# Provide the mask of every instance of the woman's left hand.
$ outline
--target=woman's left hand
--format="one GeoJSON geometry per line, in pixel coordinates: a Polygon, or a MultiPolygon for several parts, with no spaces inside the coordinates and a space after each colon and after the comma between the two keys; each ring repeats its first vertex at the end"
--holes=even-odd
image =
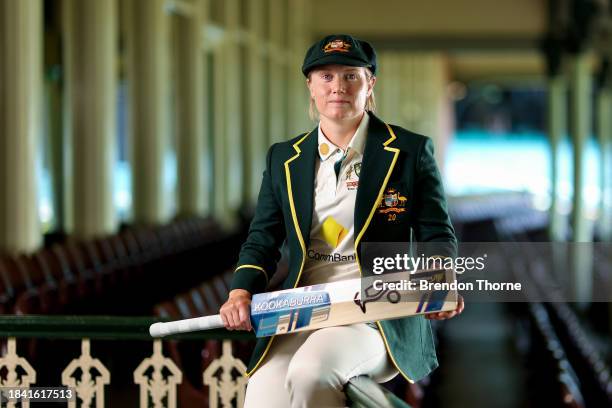
{"type": "Polygon", "coordinates": [[[442,320],[449,319],[457,315],[461,314],[464,309],[464,301],[461,295],[458,295],[458,300],[456,309],[451,311],[438,312],[425,314],[425,319],[436,320],[442,320]]]}

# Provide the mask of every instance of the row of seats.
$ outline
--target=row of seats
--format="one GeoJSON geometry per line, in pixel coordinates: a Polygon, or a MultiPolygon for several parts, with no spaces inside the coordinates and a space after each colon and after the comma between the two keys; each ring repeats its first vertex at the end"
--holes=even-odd
{"type": "Polygon", "coordinates": [[[458,238],[460,242],[490,242],[514,240],[541,241],[548,240],[547,233],[548,217],[547,213],[535,210],[531,202],[531,195],[522,193],[503,193],[486,196],[457,198],[449,200],[449,213],[458,238]]]}
{"type": "Polygon", "coordinates": [[[528,208],[532,208],[532,197],[529,193],[506,192],[494,194],[488,194],[480,196],[476,196],[454,197],[449,199],[449,212],[452,219],[460,222],[464,222],[468,223],[482,221],[488,219],[501,218],[513,212],[518,208],[523,209],[528,208]]]}
{"type": "MultiPolygon", "coordinates": [[[[171,341],[165,341],[167,353],[182,371],[184,378],[183,382],[179,385],[178,394],[179,406],[208,406],[208,388],[203,386],[203,371],[215,359],[221,356],[221,343],[216,340],[200,341],[171,341]]],[[[209,315],[218,314],[220,306],[224,303],[227,298],[234,269],[230,269],[223,273],[211,278],[193,288],[170,299],[159,303],[154,308],[154,313],[157,317],[174,320],[191,318],[209,315]]],[[[247,362],[254,345],[254,341],[232,341],[233,355],[247,362]]]]}
{"type": "Polygon", "coordinates": [[[532,331],[531,336],[533,341],[528,360],[529,377],[528,381],[530,393],[529,400],[536,406],[580,408],[586,407],[581,387],[581,381],[571,365],[550,321],[548,313],[543,305],[538,303],[530,303],[529,310],[532,331]]]}
{"type": "MultiPolygon", "coordinates": [[[[540,304],[536,302],[553,295],[550,291],[550,267],[538,252],[541,247],[522,245],[520,261],[508,263],[518,281],[530,283],[525,288],[533,304],[511,304],[511,308],[518,312],[518,318],[522,319],[527,315],[533,329],[529,338],[531,346],[527,360],[531,374],[528,380],[528,388],[534,392],[529,397],[536,405],[555,406],[587,407],[612,406],[612,382],[609,369],[582,328],[576,315],[567,303],[540,304]]],[[[548,241],[548,214],[532,209],[527,197],[500,195],[496,197],[483,197],[479,199],[451,202],[451,213],[461,241],[492,242],[535,242],[548,241]]],[[[601,252],[602,247],[594,245],[594,291],[604,291],[610,288],[610,253],[601,252]]],[[[608,307],[601,307],[596,310],[600,320],[608,321],[608,307]]],[[[502,250],[508,251],[506,259],[515,259],[512,245],[503,244],[502,250]]],[[[607,294],[599,294],[599,299],[604,299],[607,294]]]]}
{"type": "MultiPolygon", "coordinates": [[[[551,265],[545,266],[545,261],[538,252],[539,247],[522,245],[522,261],[513,268],[517,280],[526,283],[525,288],[531,302],[526,310],[533,329],[530,336],[531,348],[528,359],[531,375],[529,379],[530,389],[537,389],[532,398],[541,398],[542,403],[551,404],[549,399],[561,395],[560,399],[554,401],[558,406],[579,407],[587,407],[612,406],[612,380],[609,369],[580,324],[576,314],[567,303],[562,302],[563,295],[554,291],[550,283],[552,278],[551,274],[554,269],[551,265]],[[554,303],[540,303],[543,299],[551,299],[554,303]]],[[[519,229],[506,228],[504,238],[521,242],[529,241],[529,236],[519,229]]],[[[515,310],[521,310],[520,306],[514,305],[515,310]]]]}
{"type": "Polygon", "coordinates": [[[552,323],[571,364],[581,381],[584,396],[587,406],[612,406],[612,377],[610,369],[590,340],[583,329],[574,311],[565,303],[550,303],[546,305],[552,323]]]}
{"type": "Polygon", "coordinates": [[[233,263],[238,243],[237,235],[224,232],[217,224],[209,219],[198,219],[194,218],[176,221],[160,227],[143,227],[127,228],[115,235],[98,239],[83,241],[68,240],[28,255],[6,256],[0,258],[0,313],[31,314],[86,314],[147,315],[155,302],[216,274],[233,263]]]}
{"type": "MultiPolygon", "coordinates": [[[[530,254],[525,254],[524,258],[528,259],[526,272],[529,276],[533,290],[538,291],[537,300],[545,299],[544,295],[548,296],[553,302],[543,304],[547,315],[548,324],[555,337],[555,345],[563,350],[566,360],[564,364],[571,367],[571,371],[576,373],[578,380],[577,385],[587,407],[612,406],[612,379],[609,368],[582,327],[577,316],[568,303],[560,301],[563,297],[559,294],[553,292],[547,270],[552,270],[551,266],[543,268],[538,266],[538,251],[532,250],[530,254]]],[[[539,312],[542,316],[545,312],[539,312]]],[[[605,278],[610,279],[610,275],[605,278]]]]}

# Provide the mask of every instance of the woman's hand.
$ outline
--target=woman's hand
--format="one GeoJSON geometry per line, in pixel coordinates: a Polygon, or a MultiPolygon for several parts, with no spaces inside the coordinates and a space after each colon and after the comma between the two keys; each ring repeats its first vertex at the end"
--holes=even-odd
{"type": "Polygon", "coordinates": [[[457,315],[461,314],[464,309],[464,301],[461,295],[458,295],[458,300],[456,309],[451,311],[438,312],[425,314],[425,319],[436,320],[440,320],[449,319],[457,315]]]}
{"type": "Polygon", "coordinates": [[[251,293],[242,289],[235,289],[229,292],[228,300],[220,307],[220,315],[227,330],[245,330],[249,331],[253,328],[251,326],[250,315],[251,293]]]}

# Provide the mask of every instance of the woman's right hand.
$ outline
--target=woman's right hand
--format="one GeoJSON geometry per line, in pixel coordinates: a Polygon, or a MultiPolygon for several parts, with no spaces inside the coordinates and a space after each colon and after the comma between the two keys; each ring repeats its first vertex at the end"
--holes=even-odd
{"type": "Polygon", "coordinates": [[[251,326],[250,315],[251,293],[242,289],[235,289],[229,292],[228,300],[220,307],[220,314],[226,329],[231,330],[245,330],[249,331],[253,328],[251,326]]]}

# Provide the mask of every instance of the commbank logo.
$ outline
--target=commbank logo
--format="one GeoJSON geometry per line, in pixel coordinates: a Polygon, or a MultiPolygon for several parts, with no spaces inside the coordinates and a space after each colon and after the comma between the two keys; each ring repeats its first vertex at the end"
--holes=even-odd
{"type": "Polygon", "coordinates": [[[321,232],[323,238],[328,245],[333,248],[337,248],[346,236],[348,234],[348,230],[333,218],[330,216],[323,222],[321,232]]]}

